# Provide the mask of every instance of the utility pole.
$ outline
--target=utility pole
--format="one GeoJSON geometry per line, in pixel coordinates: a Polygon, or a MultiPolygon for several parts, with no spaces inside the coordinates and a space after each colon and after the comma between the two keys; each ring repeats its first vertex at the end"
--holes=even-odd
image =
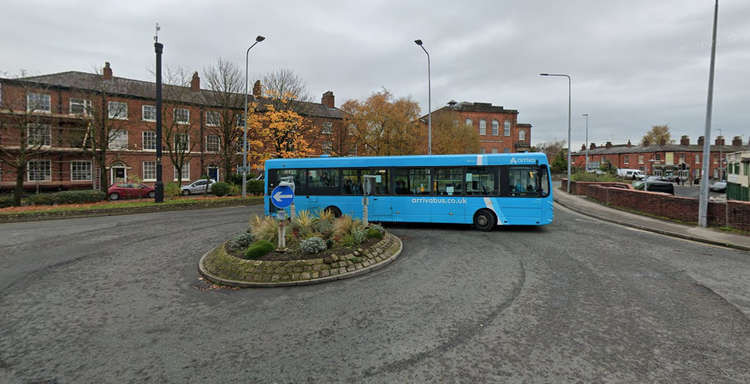
{"type": "Polygon", "coordinates": [[[156,137],[156,172],[155,203],[162,203],[164,199],[164,190],[162,168],[162,60],[163,44],[158,42],[158,33],[161,27],[156,22],[156,33],[154,37],[155,42],[154,46],[156,55],[156,137]]]}
{"type": "Polygon", "coordinates": [[[715,62],[717,33],[718,13],[718,0],[715,0],[715,4],[713,24],[712,43],[710,65],[706,115],[703,151],[703,160],[701,180],[700,193],[698,222],[700,227],[707,227],[708,222],[707,218],[709,189],[708,179],[710,170],[710,146],[712,113],[713,91],[714,84],[715,62]]]}
{"type": "Polygon", "coordinates": [[[588,139],[589,117],[589,113],[585,113],[581,116],[584,116],[586,121],[586,129],[585,150],[585,172],[588,172],[589,168],[589,148],[588,139]]]}

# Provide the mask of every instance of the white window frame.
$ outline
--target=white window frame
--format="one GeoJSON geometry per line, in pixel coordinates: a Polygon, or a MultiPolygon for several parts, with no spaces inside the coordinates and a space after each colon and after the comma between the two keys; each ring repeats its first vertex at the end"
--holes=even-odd
{"type": "Polygon", "coordinates": [[[70,163],[70,181],[92,181],[93,174],[92,163],[90,160],[72,160],[70,163]],[[87,178],[75,178],[76,172],[81,172],[81,170],[76,170],[75,167],[76,163],[81,164],[86,164],[88,168],[87,178]]]}
{"type": "Polygon", "coordinates": [[[79,98],[70,98],[69,101],[69,114],[74,115],[78,115],[87,116],[90,114],[91,106],[91,100],[79,98]],[[73,112],[73,105],[82,105],[83,113],[77,113],[73,112]]]}
{"type": "Polygon", "coordinates": [[[118,120],[128,120],[128,105],[126,102],[118,101],[108,101],[108,118],[118,120]],[[113,107],[117,105],[125,107],[117,107],[121,110],[115,111],[113,107]]]}
{"type": "Polygon", "coordinates": [[[156,107],[153,105],[142,105],[142,121],[153,122],[157,121],[156,120],[156,107]],[[153,119],[147,118],[147,114],[146,112],[147,108],[153,108],[153,119]]]}
{"type": "Polygon", "coordinates": [[[142,175],[143,181],[156,181],[156,161],[142,161],[142,175]],[[146,170],[146,164],[154,165],[152,170],[153,174],[153,178],[147,177],[146,170]]]}
{"type": "Polygon", "coordinates": [[[175,151],[178,151],[186,153],[190,153],[190,135],[187,133],[176,133],[173,142],[174,147],[175,151]],[[186,138],[185,144],[185,148],[183,149],[179,148],[178,145],[178,137],[180,137],[183,136],[186,138]]]}
{"type": "Polygon", "coordinates": [[[701,154],[697,154],[696,156],[695,154],[695,164],[700,164],[701,160],[701,154]]]}
{"type": "Polygon", "coordinates": [[[623,164],[629,164],[629,155],[623,155],[623,164]]]}
{"type": "Polygon", "coordinates": [[[214,153],[218,153],[220,151],[221,147],[221,138],[217,135],[207,135],[206,138],[206,152],[214,153]],[[209,138],[216,138],[216,150],[212,151],[210,147],[209,138]]]}
{"type": "Polygon", "coordinates": [[[511,134],[511,125],[510,121],[506,120],[504,122],[504,136],[510,136],[511,134]]]}
{"type": "Polygon", "coordinates": [[[519,141],[526,141],[526,131],[524,129],[520,129],[519,132],[519,141]]]}
{"type": "Polygon", "coordinates": [[[486,120],[482,119],[480,119],[479,122],[479,135],[484,136],[486,136],[486,131],[487,125],[486,120]]]}
{"type": "MultiPolygon", "coordinates": [[[[182,181],[190,181],[190,163],[189,158],[184,164],[182,170],[182,181]]],[[[178,181],[177,174],[177,169],[173,164],[173,169],[174,181],[178,181]]]]}
{"type": "Polygon", "coordinates": [[[157,132],[148,130],[142,132],[142,149],[145,151],[155,151],[156,149],[156,133],[157,132]],[[153,144],[154,142],[153,148],[147,148],[146,145],[147,141],[146,136],[146,134],[153,134],[153,144]]]}
{"type": "Polygon", "coordinates": [[[321,134],[332,135],[333,133],[333,124],[330,122],[324,122],[322,123],[321,134]]]}
{"type": "MultiPolygon", "coordinates": [[[[52,174],[51,165],[51,160],[37,159],[32,160],[28,160],[26,165],[27,181],[32,182],[38,182],[51,181],[51,172],[52,174]],[[31,179],[32,170],[31,163],[47,163],[45,178],[43,179],[31,179]]],[[[36,173],[39,174],[38,170],[36,173]]]]}
{"type": "Polygon", "coordinates": [[[466,118],[465,121],[465,125],[468,126],[473,127],[473,123],[472,119],[468,118],[466,118]]]}
{"type": "MultiPolygon", "coordinates": [[[[26,133],[27,145],[34,146],[46,147],[50,147],[52,142],[51,137],[51,125],[47,124],[28,123],[26,127],[27,131],[26,133]],[[32,138],[31,130],[32,128],[37,129],[42,128],[46,128],[47,134],[43,136],[46,140],[45,140],[40,144],[36,142],[32,142],[32,138]]],[[[39,135],[34,135],[33,137],[39,137],[39,135]]]]}
{"type": "Polygon", "coordinates": [[[173,111],[173,118],[175,123],[181,125],[186,125],[190,124],[190,110],[186,108],[174,108],[173,111]],[[186,112],[186,120],[178,120],[178,111],[182,111],[186,112]]]}
{"type": "Polygon", "coordinates": [[[326,141],[321,144],[321,149],[324,155],[325,154],[330,154],[332,151],[333,147],[333,143],[330,141],[326,141]]]}
{"type": "MultiPolygon", "coordinates": [[[[112,136],[111,135],[112,140],[108,143],[108,149],[111,150],[127,150],[129,145],[129,135],[127,130],[125,129],[117,129],[112,131],[120,132],[124,132],[124,146],[122,145],[116,146],[114,142],[118,139],[112,136]]],[[[120,136],[119,133],[118,136],[120,136]]]]}
{"type": "Polygon", "coordinates": [[[42,113],[51,113],[51,97],[49,94],[30,92],[26,94],[27,108],[27,112],[42,113]],[[42,104],[46,104],[46,109],[36,109],[37,105],[36,101],[32,101],[33,97],[37,97],[40,99],[46,99],[46,103],[42,102],[42,104]]]}
{"type": "Polygon", "coordinates": [[[206,111],[206,126],[208,126],[215,127],[220,125],[221,117],[221,113],[218,111],[206,111]],[[216,117],[215,122],[212,122],[212,119],[208,116],[214,116],[216,117]]]}
{"type": "Polygon", "coordinates": [[[492,135],[495,136],[499,136],[499,121],[495,119],[493,119],[492,122],[492,135]]]}

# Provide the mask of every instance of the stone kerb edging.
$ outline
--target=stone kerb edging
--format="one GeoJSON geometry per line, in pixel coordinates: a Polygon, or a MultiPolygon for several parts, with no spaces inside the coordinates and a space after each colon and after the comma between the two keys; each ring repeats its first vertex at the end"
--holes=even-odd
{"type": "Polygon", "coordinates": [[[248,280],[234,280],[221,277],[209,271],[204,264],[205,260],[215,252],[221,252],[233,258],[225,252],[223,244],[203,255],[198,264],[200,274],[213,283],[237,287],[274,287],[316,284],[349,278],[372,272],[391,263],[401,254],[403,247],[401,239],[387,232],[383,239],[367,249],[358,249],[352,253],[344,255],[333,255],[323,258],[289,261],[268,261],[235,259],[252,271],[248,280]]]}

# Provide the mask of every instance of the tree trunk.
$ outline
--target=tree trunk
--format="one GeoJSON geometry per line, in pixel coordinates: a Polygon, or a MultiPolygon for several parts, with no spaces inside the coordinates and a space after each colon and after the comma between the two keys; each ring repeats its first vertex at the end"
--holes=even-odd
{"type": "Polygon", "coordinates": [[[16,167],[16,182],[13,199],[13,206],[21,206],[21,198],[23,194],[23,185],[25,169],[26,168],[24,162],[20,166],[16,167]]]}

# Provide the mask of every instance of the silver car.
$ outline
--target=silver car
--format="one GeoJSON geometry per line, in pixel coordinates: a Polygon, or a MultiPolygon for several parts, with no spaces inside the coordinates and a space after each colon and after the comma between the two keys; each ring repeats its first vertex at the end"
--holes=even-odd
{"type": "Polygon", "coordinates": [[[211,187],[216,181],[212,179],[207,180],[205,179],[197,180],[190,184],[182,187],[182,195],[202,194],[211,192],[211,187]]]}

